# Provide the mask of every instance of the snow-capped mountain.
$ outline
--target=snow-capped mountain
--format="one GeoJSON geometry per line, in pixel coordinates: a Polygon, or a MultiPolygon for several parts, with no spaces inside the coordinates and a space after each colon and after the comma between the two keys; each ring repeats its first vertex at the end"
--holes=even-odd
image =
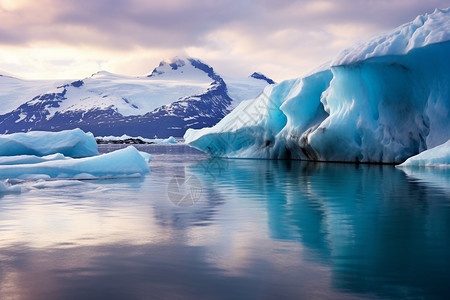
{"type": "Polygon", "coordinates": [[[0,76],[0,84],[2,88],[0,95],[0,133],[6,133],[35,130],[46,130],[53,131],[76,128],[92,132],[96,135],[124,135],[155,137],[182,136],[188,128],[201,128],[214,125],[243,100],[256,97],[272,80],[259,73],[255,73],[245,79],[223,78],[215,72],[213,68],[197,59],[189,58],[176,58],[161,62],[148,76],[136,77],[119,75],[101,71],[85,79],[60,83],[27,81],[8,76],[0,76]]]}
{"type": "Polygon", "coordinates": [[[0,115],[7,113],[15,109],[26,101],[31,99],[37,95],[44,93],[57,87],[63,84],[64,81],[57,82],[50,80],[24,80],[16,77],[12,74],[0,70],[0,115]]]}

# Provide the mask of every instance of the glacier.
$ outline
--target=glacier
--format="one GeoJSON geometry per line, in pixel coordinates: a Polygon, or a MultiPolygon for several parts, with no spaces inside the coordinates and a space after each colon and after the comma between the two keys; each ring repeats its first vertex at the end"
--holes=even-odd
{"type": "Polygon", "coordinates": [[[450,9],[437,10],[432,13],[419,16],[413,21],[403,25],[386,34],[376,36],[340,53],[334,60],[321,66],[306,76],[266,87],[260,96],[252,100],[244,101],[214,127],[197,130],[189,129],[184,136],[186,143],[213,156],[235,158],[290,159],[329,161],[397,164],[416,154],[444,143],[450,139],[450,61],[450,9]]]}
{"type": "Polygon", "coordinates": [[[17,133],[4,135],[0,135],[0,156],[11,156],[26,155],[45,156],[58,153],[70,157],[78,158],[83,157],[87,157],[99,154],[94,136],[90,133],[86,133],[80,129],[67,130],[58,132],[50,132],[38,131],[23,133],[17,133]]]}

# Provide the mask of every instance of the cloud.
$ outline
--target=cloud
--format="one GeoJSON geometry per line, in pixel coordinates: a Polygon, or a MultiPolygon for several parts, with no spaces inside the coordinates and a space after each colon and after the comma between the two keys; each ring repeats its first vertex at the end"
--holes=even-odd
{"type": "Polygon", "coordinates": [[[332,58],[337,52],[370,35],[388,30],[411,20],[417,15],[433,11],[435,7],[444,7],[448,4],[442,0],[319,0],[292,1],[250,0],[168,0],[164,1],[146,0],[0,0],[0,68],[25,69],[35,58],[42,66],[22,73],[32,77],[47,77],[49,72],[39,73],[46,68],[54,70],[53,74],[73,74],[72,77],[86,75],[81,66],[95,66],[90,62],[101,61],[98,65],[113,68],[115,72],[127,74],[134,72],[140,74],[149,72],[158,61],[173,54],[186,52],[206,61],[221,71],[242,76],[257,69],[279,80],[288,77],[298,76],[314,66],[332,58]],[[60,62],[64,60],[65,52],[70,53],[75,64],[70,65],[70,73],[60,62]],[[25,53],[29,56],[21,64],[19,56],[25,53]],[[55,63],[52,56],[58,57],[59,63],[55,63]]]}

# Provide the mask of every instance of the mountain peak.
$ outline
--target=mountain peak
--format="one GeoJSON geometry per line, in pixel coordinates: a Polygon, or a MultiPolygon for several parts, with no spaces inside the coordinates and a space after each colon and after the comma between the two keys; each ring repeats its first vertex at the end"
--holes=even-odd
{"type": "Polygon", "coordinates": [[[171,71],[175,71],[179,69],[184,67],[189,62],[189,58],[185,57],[176,56],[174,57],[169,59],[165,59],[160,62],[158,66],[159,67],[154,68],[151,74],[146,77],[149,77],[157,76],[171,71]]]}
{"type": "Polygon", "coordinates": [[[152,72],[152,73],[146,77],[167,76],[172,78],[182,76],[183,78],[192,77],[201,77],[206,76],[213,80],[217,82],[222,80],[220,76],[215,73],[213,68],[207,64],[198,59],[189,57],[182,57],[176,56],[171,59],[162,60],[159,65],[152,72]]]}
{"type": "Polygon", "coordinates": [[[269,84],[274,84],[275,82],[271,79],[267,77],[263,74],[259,72],[255,72],[249,76],[252,78],[253,78],[266,81],[269,84]]]}
{"type": "Polygon", "coordinates": [[[103,70],[101,70],[95,73],[90,76],[92,78],[111,77],[114,77],[119,76],[119,75],[103,70]]]}

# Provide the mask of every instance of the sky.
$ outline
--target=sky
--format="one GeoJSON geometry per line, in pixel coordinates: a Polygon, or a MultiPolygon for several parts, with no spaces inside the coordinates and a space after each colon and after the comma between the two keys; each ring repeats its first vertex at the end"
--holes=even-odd
{"type": "Polygon", "coordinates": [[[302,0],[296,1],[280,0],[67,0],[0,0],[0,74],[13,74],[26,79],[73,79],[84,78],[100,70],[127,75],[148,75],[162,60],[177,56],[188,56],[200,59],[213,67],[220,74],[235,77],[245,77],[257,70],[277,81],[301,76],[334,57],[340,52],[358,41],[367,39],[372,35],[385,32],[412,20],[418,15],[433,12],[435,8],[446,8],[449,0],[326,0],[322,1],[302,0]]]}

